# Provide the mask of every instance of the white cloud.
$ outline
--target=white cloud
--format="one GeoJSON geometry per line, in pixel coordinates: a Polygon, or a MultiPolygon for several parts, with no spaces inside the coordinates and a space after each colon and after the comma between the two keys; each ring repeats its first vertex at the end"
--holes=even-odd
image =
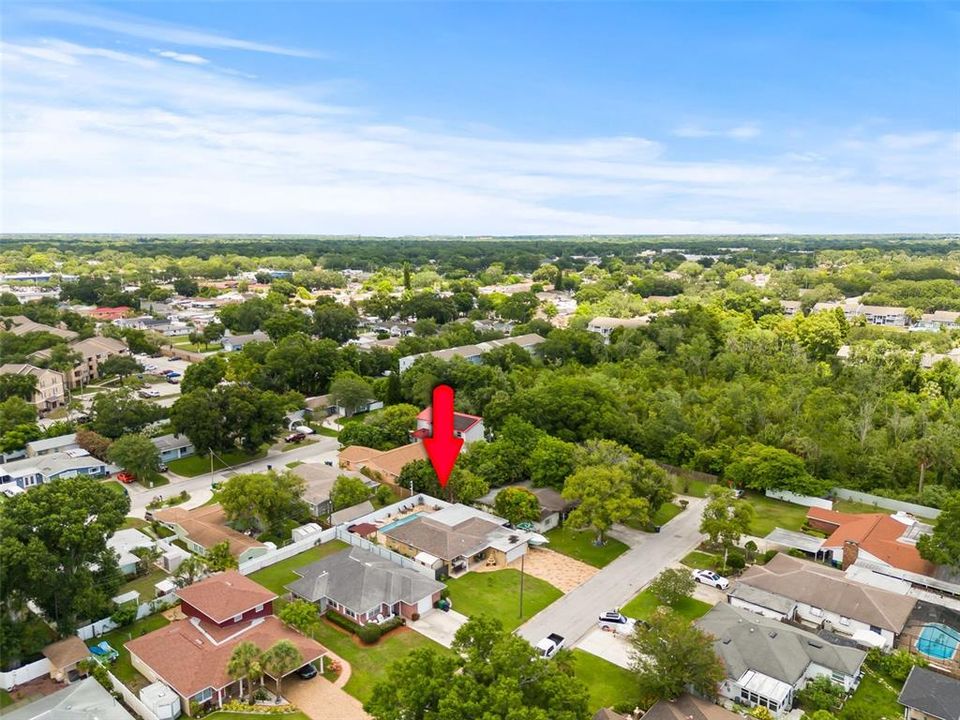
{"type": "Polygon", "coordinates": [[[721,137],[740,140],[750,139],[760,135],[761,131],[758,125],[751,123],[747,123],[726,128],[706,128],[698,124],[685,124],[675,128],[672,134],[678,137],[695,139],[721,137]]]}
{"type": "Polygon", "coordinates": [[[182,53],[174,51],[164,50],[152,50],[157,56],[173,60],[177,62],[194,65],[205,65],[210,63],[208,59],[198,55],[189,53],[182,53]]]}
{"type": "Polygon", "coordinates": [[[371,118],[369,112],[331,103],[329,86],[287,87],[222,74],[210,65],[169,62],[61,42],[4,45],[6,123],[1,211],[7,232],[192,232],[406,234],[695,233],[913,231],[958,230],[956,135],[944,134],[934,143],[892,148],[884,138],[861,138],[857,147],[842,146],[839,141],[781,151],[765,160],[746,162],[676,161],[665,144],[641,136],[583,137],[549,141],[508,138],[501,132],[453,132],[438,124],[401,124],[371,118]]]}

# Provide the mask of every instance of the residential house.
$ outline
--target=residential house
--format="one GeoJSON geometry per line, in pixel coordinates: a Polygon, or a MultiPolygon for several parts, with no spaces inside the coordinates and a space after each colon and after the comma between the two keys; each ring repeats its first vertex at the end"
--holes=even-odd
{"type": "Polygon", "coordinates": [[[440,598],[443,584],[415,570],[401,567],[390,560],[356,547],[352,547],[293,571],[300,577],[285,587],[295,596],[318,605],[321,613],[332,610],[346,616],[358,624],[380,623],[397,616],[411,619],[428,613],[440,598]]]}
{"type": "Polygon", "coordinates": [[[535,488],[529,481],[511,486],[505,486],[491,489],[488,493],[477,500],[475,504],[493,510],[495,506],[496,498],[502,490],[508,487],[521,487],[530,491],[536,496],[540,506],[540,519],[532,524],[537,533],[544,533],[560,525],[569,513],[577,506],[578,502],[564,499],[560,493],[551,488],[535,488]]]}
{"type": "MultiPolygon", "coordinates": [[[[136,720],[119,701],[94,678],[89,677],[81,681],[70,684],[50,694],[41,696],[31,701],[26,705],[5,711],[3,720],[136,720]]],[[[78,638],[74,638],[82,645],[78,638]]],[[[89,656],[88,649],[85,654],[89,656]]]]}
{"type": "MultiPolygon", "coordinates": [[[[129,350],[123,341],[108,337],[96,336],[70,343],[69,349],[80,354],[81,359],[71,372],[66,375],[67,384],[71,389],[88,383],[101,377],[100,366],[106,359],[118,355],[129,355],[129,350]]],[[[50,357],[50,349],[35,352],[32,357],[45,359],[50,357]]]]}
{"type": "Polygon", "coordinates": [[[403,469],[407,464],[419,460],[427,460],[428,456],[422,442],[417,442],[401,446],[388,451],[382,451],[362,446],[349,446],[340,451],[339,462],[341,467],[358,471],[366,468],[368,472],[373,473],[384,482],[396,484],[403,469]]]}
{"type": "Polygon", "coordinates": [[[847,693],[857,687],[866,653],[856,648],[834,644],[810,632],[725,604],[718,604],[695,623],[700,629],[714,638],[714,648],[725,667],[727,676],[718,689],[720,696],[750,707],[759,705],[768,708],[776,717],[791,709],[797,692],[810,680],[821,676],[829,678],[847,693]]]}
{"type": "Polygon", "coordinates": [[[274,616],[272,604],[277,595],[235,571],[225,571],[176,591],[181,601],[181,610],[186,618],[125,643],[132,666],[151,682],[163,682],[180,696],[183,711],[190,714],[193,702],[205,707],[221,707],[223,702],[239,694],[239,684],[227,673],[227,666],[234,648],[241,642],[251,642],[263,652],[280,640],[288,640],[297,647],[304,663],[316,661],[327,653],[323,646],[286,626],[274,616]]]}
{"type": "Polygon", "coordinates": [[[62,452],[55,452],[35,457],[30,457],[0,464],[0,486],[12,483],[23,489],[58,479],[84,475],[95,477],[103,477],[117,471],[117,467],[94,457],[83,449],[73,449],[62,452]]]}
{"type": "Polygon", "coordinates": [[[334,527],[351,523],[352,521],[374,512],[374,508],[371,502],[368,500],[353,506],[333,512],[330,516],[330,525],[334,527]]]}
{"type": "Polygon", "coordinates": [[[792,317],[801,311],[802,301],[786,300],[781,300],[780,304],[782,308],[784,316],[788,317],[792,317]]]}
{"type": "Polygon", "coordinates": [[[442,573],[451,576],[459,576],[478,566],[504,567],[526,553],[531,533],[507,528],[506,520],[474,508],[456,503],[435,512],[418,514],[400,523],[391,523],[379,529],[377,534],[379,541],[387,547],[407,557],[416,558],[422,553],[441,561],[442,573]]]}
{"type": "Polygon", "coordinates": [[[920,322],[918,325],[926,329],[939,330],[940,328],[949,329],[953,329],[960,328],[960,312],[938,310],[934,312],[922,314],[920,322]]]}
{"type": "Polygon", "coordinates": [[[0,365],[0,375],[29,375],[36,378],[36,386],[30,401],[36,409],[38,415],[42,416],[64,404],[66,395],[65,380],[64,374],[58,371],[21,363],[0,365]]]}
{"type": "Polygon", "coordinates": [[[599,316],[592,319],[587,326],[587,331],[600,335],[608,344],[613,331],[619,328],[631,329],[645,326],[649,324],[650,320],[650,316],[645,315],[640,317],[630,318],[616,318],[604,316],[599,316]]]}
{"type": "Polygon", "coordinates": [[[188,510],[178,507],[167,508],[153,512],[154,518],[176,533],[191,552],[204,556],[210,548],[223,542],[227,542],[232,555],[241,563],[265,554],[271,548],[266,544],[261,542],[228,526],[225,514],[221,506],[217,503],[188,510]]]}
{"type": "Polygon", "coordinates": [[[221,342],[222,348],[228,352],[241,351],[246,344],[253,342],[260,342],[269,341],[269,337],[264,333],[259,331],[250,334],[232,335],[222,338],[221,342]]]}
{"type": "Polygon", "coordinates": [[[911,516],[904,514],[887,515],[879,513],[850,514],[812,507],[807,512],[807,522],[811,527],[831,534],[822,545],[823,550],[829,551],[833,562],[844,570],[854,563],[891,567],[923,575],[933,575],[936,566],[921,557],[916,547],[917,537],[930,528],[919,523],[911,516]]]}
{"type": "Polygon", "coordinates": [[[420,358],[430,356],[447,361],[457,357],[473,364],[479,364],[482,355],[496,348],[511,345],[515,345],[533,353],[537,345],[544,342],[544,338],[536,334],[526,334],[506,338],[487,341],[479,343],[401,357],[399,361],[399,372],[404,372],[408,369],[420,358]]]}
{"type": "Polygon", "coordinates": [[[692,695],[688,693],[684,693],[674,700],[663,700],[659,701],[649,708],[643,715],[643,720],[742,720],[743,716],[732,712],[707,700],[692,695]]]}
{"type": "Polygon", "coordinates": [[[117,530],[107,541],[107,546],[117,554],[120,570],[125,575],[132,575],[136,573],[141,559],[133,551],[140,549],[151,548],[157,543],[154,539],[134,527],[117,530]]]}
{"type": "Polygon", "coordinates": [[[956,364],[960,364],[960,348],[954,348],[946,353],[923,353],[921,357],[921,367],[928,370],[941,361],[948,361],[956,364]]]}
{"type": "Polygon", "coordinates": [[[58,452],[64,452],[68,450],[78,449],[79,446],[76,441],[76,433],[70,433],[50,438],[46,438],[29,442],[25,446],[27,457],[38,457],[58,452]]]}
{"type": "Polygon", "coordinates": [[[188,438],[184,435],[174,433],[160,436],[150,439],[158,450],[160,462],[166,463],[177,459],[195,454],[195,448],[188,438]]]}
{"type": "MultiPolygon", "coordinates": [[[[463,439],[465,445],[485,438],[485,428],[481,417],[455,411],[453,424],[454,436],[463,439]]],[[[433,432],[432,415],[432,407],[428,407],[419,413],[416,419],[417,427],[413,434],[418,439],[432,436],[433,432]]]]}
{"type": "Polygon", "coordinates": [[[860,305],[857,310],[856,315],[864,317],[868,324],[886,326],[903,327],[909,324],[906,312],[906,308],[901,307],[883,306],[860,305]]]}
{"type": "Polygon", "coordinates": [[[43,332],[57,336],[69,342],[78,337],[78,333],[63,327],[49,325],[36,322],[25,316],[21,315],[16,315],[4,319],[10,322],[9,332],[15,335],[20,336],[29,333],[43,332]]]}
{"type": "Polygon", "coordinates": [[[780,553],[764,565],[755,565],[744,573],[728,596],[728,602],[733,606],[781,620],[789,620],[851,638],[860,645],[890,650],[907,623],[917,599],[852,581],[841,571],[780,553]]]}
{"type": "Polygon", "coordinates": [[[305,489],[302,499],[309,505],[312,516],[320,518],[328,516],[335,510],[340,508],[334,508],[330,495],[337,478],[344,474],[360,478],[371,488],[377,486],[377,482],[353,472],[346,473],[338,468],[321,463],[303,463],[290,471],[304,481],[305,489]]]}
{"type": "Polygon", "coordinates": [[[898,697],[898,702],[904,706],[904,720],[960,720],[960,680],[941,674],[929,669],[914,666],[911,670],[898,697]]]}

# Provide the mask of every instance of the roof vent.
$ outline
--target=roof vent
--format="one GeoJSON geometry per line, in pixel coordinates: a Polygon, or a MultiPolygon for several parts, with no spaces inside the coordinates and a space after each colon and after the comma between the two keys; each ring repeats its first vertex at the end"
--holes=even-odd
{"type": "Polygon", "coordinates": [[[808,645],[815,648],[822,649],[823,645],[817,642],[810,640],[808,640],[808,645]]]}
{"type": "Polygon", "coordinates": [[[751,633],[755,632],[755,629],[757,628],[751,627],[749,629],[750,634],[751,633]]]}
{"type": "Polygon", "coordinates": [[[769,637],[772,638],[776,638],[777,636],[777,632],[775,631],[770,631],[769,633],[769,637]]]}

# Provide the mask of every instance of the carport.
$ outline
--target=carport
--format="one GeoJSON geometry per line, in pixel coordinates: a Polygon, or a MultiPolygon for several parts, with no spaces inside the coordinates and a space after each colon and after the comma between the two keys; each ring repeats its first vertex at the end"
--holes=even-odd
{"type": "Polygon", "coordinates": [[[801,532],[792,531],[780,528],[776,528],[763,539],[768,543],[798,550],[813,555],[816,559],[820,559],[824,538],[815,537],[801,532]]]}

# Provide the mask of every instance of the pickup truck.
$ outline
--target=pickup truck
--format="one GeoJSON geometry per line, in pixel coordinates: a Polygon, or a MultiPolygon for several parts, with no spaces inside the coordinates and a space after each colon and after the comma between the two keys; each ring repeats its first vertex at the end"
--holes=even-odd
{"type": "Polygon", "coordinates": [[[548,659],[554,656],[564,646],[565,638],[555,633],[551,633],[545,638],[538,642],[536,646],[536,650],[539,658],[544,659],[548,659]]]}

